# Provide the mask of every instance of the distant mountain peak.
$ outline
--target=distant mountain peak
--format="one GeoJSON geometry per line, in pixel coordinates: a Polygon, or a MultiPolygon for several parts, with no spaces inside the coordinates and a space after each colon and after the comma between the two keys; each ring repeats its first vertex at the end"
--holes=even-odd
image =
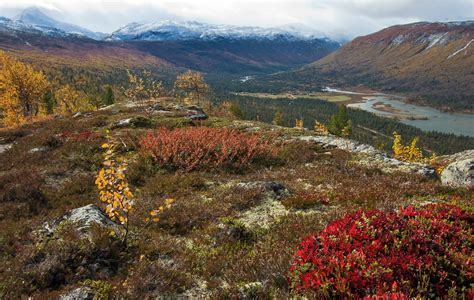
{"type": "Polygon", "coordinates": [[[90,38],[95,39],[101,39],[105,34],[93,32],[89,30],[76,25],[71,24],[55,20],[55,19],[49,16],[40,8],[33,6],[34,7],[29,7],[23,10],[14,20],[17,24],[15,24],[15,28],[21,28],[22,25],[27,28],[33,28],[37,30],[49,32],[52,31],[56,32],[58,31],[62,31],[66,34],[76,34],[83,35],[90,38]]]}
{"type": "Polygon", "coordinates": [[[41,21],[45,20],[50,21],[55,21],[51,17],[47,16],[41,9],[35,6],[31,7],[29,7],[24,9],[17,17],[16,19],[18,20],[27,21],[41,21]]]}

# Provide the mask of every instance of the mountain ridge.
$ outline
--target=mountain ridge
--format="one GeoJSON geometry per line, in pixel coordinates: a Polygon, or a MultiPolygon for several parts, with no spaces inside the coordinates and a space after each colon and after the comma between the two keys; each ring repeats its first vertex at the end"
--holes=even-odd
{"type": "Polygon", "coordinates": [[[203,23],[195,21],[176,21],[165,20],[161,21],[145,23],[132,22],[122,27],[104,39],[114,41],[155,41],[178,40],[213,40],[221,38],[235,39],[239,40],[246,39],[265,39],[269,40],[282,38],[290,40],[330,39],[324,36],[321,32],[311,31],[311,28],[303,28],[301,24],[290,24],[286,26],[272,27],[238,26],[230,25],[218,25],[203,23]]]}
{"type": "Polygon", "coordinates": [[[284,81],[288,88],[304,90],[329,85],[349,88],[366,87],[386,92],[400,93],[408,96],[409,100],[447,110],[468,111],[474,111],[474,75],[472,71],[474,67],[474,21],[439,23],[422,22],[392,26],[371,34],[355,38],[350,42],[325,57],[297,70],[275,76],[265,80],[276,82],[284,81]]]}

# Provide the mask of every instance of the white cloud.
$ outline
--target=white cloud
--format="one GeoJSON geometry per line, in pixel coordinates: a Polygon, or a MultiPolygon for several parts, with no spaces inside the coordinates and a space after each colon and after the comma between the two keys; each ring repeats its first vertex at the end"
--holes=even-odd
{"type": "Polygon", "coordinates": [[[140,0],[118,0],[114,1],[100,0],[87,0],[83,1],[75,0],[1,0],[0,5],[0,14],[11,17],[20,12],[23,8],[31,6],[38,6],[47,10],[49,15],[60,20],[77,24],[96,31],[111,32],[130,22],[147,22],[167,19],[178,20],[194,20],[212,23],[263,26],[274,26],[292,23],[302,23],[333,36],[342,37],[351,37],[367,34],[391,25],[419,21],[441,21],[474,19],[474,0],[310,0],[277,0],[273,1],[215,0],[148,1],[140,0]]]}

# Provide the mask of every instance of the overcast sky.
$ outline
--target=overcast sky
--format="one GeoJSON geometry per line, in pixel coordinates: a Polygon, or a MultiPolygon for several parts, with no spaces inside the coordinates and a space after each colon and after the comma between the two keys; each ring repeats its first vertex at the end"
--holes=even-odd
{"type": "Polygon", "coordinates": [[[31,6],[37,6],[45,9],[47,14],[59,20],[76,24],[95,31],[111,32],[130,22],[146,22],[164,20],[193,20],[217,24],[223,24],[261,26],[269,27],[293,23],[301,23],[323,32],[332,37],[341,37],[352,38],[356,36],[368,34],[391,25],[423,21],[449,21],[474,20],[474,0],[312,0],[282,1],[194,0],[170,1],[118,0],[114,1],[98,0],[0,0],[0,15],[8,17],[14,17],[24,8],[31,6]]]}

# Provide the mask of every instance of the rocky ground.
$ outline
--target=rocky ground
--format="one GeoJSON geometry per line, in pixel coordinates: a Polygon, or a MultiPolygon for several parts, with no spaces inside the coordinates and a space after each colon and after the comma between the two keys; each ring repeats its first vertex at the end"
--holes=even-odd
{"type": "Polygon", "coordinates": [[[469,207],[474,197],[473,187],[474,151],[439,158],[438,164],[445,168],[439,175],[433,166],[400,162],[370,146],[332,136],[315,136],[311,131],[280,127],[257,122],[236,120],[222,113],[207,113],[196,107],[187,108],[175,105],[157,105],[147,113],[132,105],[114,105],[98,111],[78,114],[72,117],[57,117],[18,128],[0,129],[0,298],[8,299],[21,297],[75,299],[105,298],[194,297],[236,297],[287,298],[291,292],[286,278],[291,259],[299,242],[306,236],[323,228],[332,220],[357,209],[393,210],[409,204],[419,206],[434,202],[458,202],[469,207]],[[189,172],[156,167],[143,152],[140,142],[142,136],[161,127],[173,129],[189,126],[224,127],[238,129],[245,132],[259,132],[277,142],[279,150],[275,161],[257,163],[242,169],[206,168],[189,172]],[[122,153],[130,161],[127,177],[136,195],[136,208],[131,216],[131,234],[126,246],[120,243],[120,229],[102,211],[94,181],[102,162],[101,145],[105,140],[106,129],[123,144],[122,153]],[[149,211],[161,205],[166,197],[175,199],[173,206],[162,215],[159,222],[148,222],[149,211]]]}

